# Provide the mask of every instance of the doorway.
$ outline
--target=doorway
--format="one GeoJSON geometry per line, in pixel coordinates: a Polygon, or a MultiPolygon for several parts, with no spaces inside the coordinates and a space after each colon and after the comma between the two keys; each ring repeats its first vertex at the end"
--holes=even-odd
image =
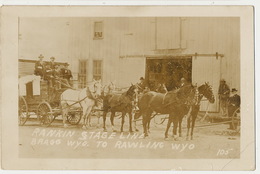
{"type": "Polygon", "coordinates": [[[156,90],[159,84],[165,84],[166,87],[168,91],[172,90],[176,88],[180,87],[180,80],[182,77],[185,78],[188,83],[192,83],[192,57],[186,56],[179,56],[175,57],[167,57],[151,58],[147,57],[146,62],[146,75],[145,75],[148,85],[151,90],[156,90]]]}

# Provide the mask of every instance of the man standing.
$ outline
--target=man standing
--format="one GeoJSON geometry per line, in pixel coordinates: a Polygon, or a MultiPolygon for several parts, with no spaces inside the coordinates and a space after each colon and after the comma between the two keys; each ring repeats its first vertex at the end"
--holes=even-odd
{"type": "Polygon", "coordinates": [[[227,85],[225,80],[223,79],[221,79],[220,82],[218,93],[219,94],[220,108],[221,115],[226,115],[227,113],[226,114],[227,110],[227,101],[229,97],[230,93],[230,89],[228,85],[227,85]]]}
{"type": "Polygon", "coordinates": [[[40,77],[43,78],[45,70],[45,62],[44,64],[43,59],[44,57],[41,53],[39,57],[38,56],[39,60],[35,63],[35,67],[34,74],[38,76],[42,76],[40,77]]]}
{"type": "Polygon", "coordinates": [[[55,68],[56,62],[55,61],[55,57],[51,57],[50,59],[52,60],[49,62],[50,66],[50,68],[54,70],[55,68]]]}
{"type": "MultiPolygon", "coordinates": [[[[232,117],[232,116],[236,110],[237,109],[240,107],[240,97],[237,93],[237,89],[233,88],[231,92],[231,95],[228,100],[228,116],[231,117],[232,117]]],[[[230,125],[229,129],[235,129],[235,126],[234,128],[231,122],[230,125]]]]}
{"type": "Polygon", "coordinates": [[[71,71],[68,67],[70,65],[67,63],[65,63],[64,72],[64,79],[66,79],[70,84],[70,79],[73,78],[71,71]]]}
{"type": "Polygon", "coordinates": [[[56,64],[54,69],[53,72],[53,85],[55,89],[56,90],[57,90],[61,89],[60,74],[59,65],[56,64]]]}
{"type": "Polygon", "coordinates": [[[62,74],[60,74],[63,80],[62,80],[64,84],[68,86],[65,87],[69,87],[72,86],[70,80],[73,76],[72,75],[71,70],[68,68],[69,64],[67,63],[66,62],[63,68],[62,67],[60,73],[62,74]]]}

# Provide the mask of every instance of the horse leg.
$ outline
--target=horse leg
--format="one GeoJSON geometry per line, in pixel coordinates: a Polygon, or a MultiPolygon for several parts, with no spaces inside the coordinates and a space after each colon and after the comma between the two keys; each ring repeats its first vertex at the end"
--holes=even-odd
{"type": "Polygon", "coordinates": [[[122,118],[121,123],[121,132],[123,132],[123,126],[125,121],[124,121],[126,113],[124,112],[122,112],[122,116],[121,120],[122,118]]]}
{"type": "Polygon", "coordinates": [[[63,120],[63,124],[64,128],[68,127],[67,123],[66,125],[66,120],[68,113],[68,107],[67,109],[68,105],[66,104],[61,104],[62,116],[63,120]]]}
{"type": "Polygon", "coordinates": [[[191,140],[193,140],[193,132],[195,124],[195,119],[196,121],[197,114],[193,114],[195,115],[192,115],[192,121],[191,134],[191,140]]]}
{"type": "Polygon", "coordinates": [[[179,122],[179,137],[182,137],[182,117],[183,119],[182,115],[179,115],[178,119],[179,118],[178,124],[179,122]]]}
{"type": "Polygon", "coordinates": [[[147,124],[147,130],[149,134],[150,132],[150,126],[151,116],[153,111],[148,111],[147,124]]]}
{"type": "Polygon", "coordinates": [[[143,118],[142,121],[143,125],[144,137],[147,137],[148,136],[147,129],[147,114],[143,114],[143,118]]]}
{"type": "Polygon", "coordinates": [[[136,122],[138,121],[136,121],[140,116],[141,115],[138,111],[138,113],[135,113],[134,116],[134,128],[136,132],[140,131],[138,130],[136,122]]]}
{"type": "Polygon", "coordinates": [[[128,112],[129,118],[129,132],[133,132],[132,127],[132,113],[130,112],[128,112]]]}
{"type": "Polygon", "coordinates": [[[172,116],[173,118],[172,117],[173,125],[173,136],[176,141],[177,139],[177,130],[179,122],[179,118],[178,115],[174,115],[172,116]]]}
{"type": "Polygon", "coordinates": [[[91,117],[91,113],[92,107],[88,107],[85,115],[86,115],[85,118],[86,116],[85,122],[86,120],[85,125],[88,127],[92,126],[91,125],[90,120],[91,122],[91,118],[89,117],[91,117]]]}
{"type": "Polygon", "coordinates": [[[99,128],[100,126],[100,119],[101,115],[100,117],[100,111],[98,111],[98,113],[97,120],[98,118],[97,122],[97,126],[95,127],[99,128]]]}
{"type": "Polygon", "coordinates": [[[106,117],[107,113],[108,112],[104,111],[103,116],[103,128],[104,132],[107,132],[106,125],[106,117]]]}
{"type": "Polygon", "coordinates": [[[85,107],[83,107],[83,123],[82,128],[85,129],[86,129],[86,114],[87,112],[85,107]]]}
{"type": "Polygon", "coordinates": [[[191,119],[191,115],[188,115],[187,122],[187,129],[186,140],[189,140],[189,136],[190,126],[191,119]]]}
{"type": "Polygon", "coordinates": [[[165,139],[169,138],[168,137],[168,132],[172,122],[173,116],[171,115],[169,115],[169,117],[166,129],[165,134],[165,139]]]}
{"type": "Polygon", "coordinates": [[[114,122],[115,112],[113,110],[111,113],[110,119],[113,133],[114,132],[116,132],[116,130],[114,128],[114,122]]]}

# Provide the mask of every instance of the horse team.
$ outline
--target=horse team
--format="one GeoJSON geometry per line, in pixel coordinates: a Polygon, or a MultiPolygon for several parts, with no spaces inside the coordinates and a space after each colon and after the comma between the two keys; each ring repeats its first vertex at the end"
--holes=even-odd
{"type": "Polygon", "coordinates": [[[187,114],[187,127],[188,129],[186,137],[188,139],[193,139],[193,130],[195,125],[195,121],[200,108],[200,100],[204,97],[211,103],[215,102],[212,88],[207,82],[199,86],[195,86],[188,84],[180,88],[164,93],[149,91],[141,94],[138,85],[131,85],[128,90],[122,93],[117,93],[114,91],[115,87],[111,84],[107,86],[102,87],[100,80],[96,81],[94,80],[88,87],[79,91],[77,90],[68,89],[61,94],[61,105],[64,127],[67,127],[65,118],[70,108],[74,107],[78,108],[81,107],[83,111],[83,128],[86,129],[89,123],[91,112],[94,106],[98,105],[98,103],[102,103],[103,109],[103,127],[104,131],[107,131],[106,124],[107,113],[111,112],[110,120],[113,131],[116,131],[114,127],[114,118],[116,112],[122,112],[121,121],[121,127],[120,131],[123,132],[123,129],[126,113],[129,117],[129,132],[133,132],[132,120],[137,118],[142,117],[144,136],[147,137],[149,130],[152,113],[169,114],[169,117],[165,133],[165,138],[168,139],[168,131],[173,122],[173,134],[174,138],[177,138],[177,129],[179,126],[179,136],[182,136],[181,128],[183,117],[187,114]],[[135,108],[139,109],[138,113],[134,113],[135,108]]]}

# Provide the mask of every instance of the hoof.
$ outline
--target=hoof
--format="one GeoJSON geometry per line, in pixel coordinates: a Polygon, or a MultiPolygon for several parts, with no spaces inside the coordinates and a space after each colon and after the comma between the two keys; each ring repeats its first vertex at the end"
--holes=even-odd
{"type": "Polygon", "coordinates": [[[175,141],[179,141],[180,140],[179,137],[174,138],[175,141]]]}
{"type": "Polygon", "coordinates": [[[107,132],[107,129],[103,129],[103,132],[107,132]]]}
{"type": "Polygon", "coordinates": [[[170,139],[167,137],[165,137],[164,140],[167,141],[170,139]]]}

